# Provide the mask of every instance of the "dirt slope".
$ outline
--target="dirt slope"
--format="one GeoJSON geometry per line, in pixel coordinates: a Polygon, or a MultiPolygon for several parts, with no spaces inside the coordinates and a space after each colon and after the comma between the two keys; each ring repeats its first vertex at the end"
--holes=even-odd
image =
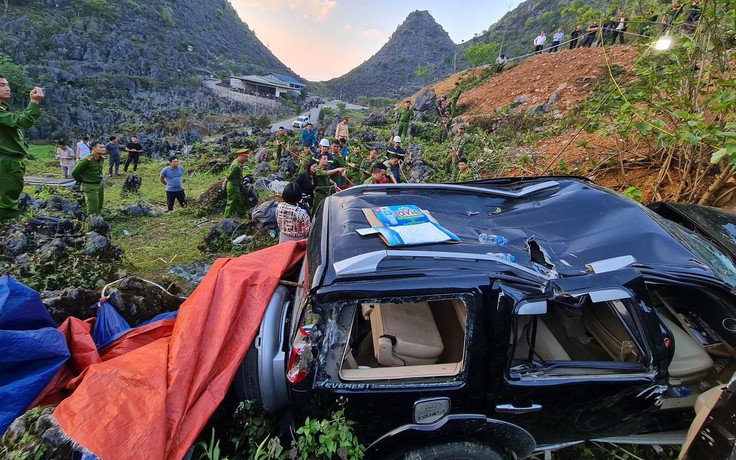
{"type": "Polygon", "coordinates": [[[561,93],[561,97],[555,108],[564,114],[587,96],[593,88],[595,81],[606,71],[606,57],[614,64],[630,69],[637,54],[636,48],[621,46],[605,49],[597,48],[588,48],[562,51],[557,53],[545,53],[529,58],[517,66],[491,78],[483,84],[469,91],[461,96],[459,103],[467,105],[466,114],[470,116],[490,113],[507,105],[520,95],[530,98],[529,105],[546,103],[548,99],[562,84],[566,85],[561,93]]]}

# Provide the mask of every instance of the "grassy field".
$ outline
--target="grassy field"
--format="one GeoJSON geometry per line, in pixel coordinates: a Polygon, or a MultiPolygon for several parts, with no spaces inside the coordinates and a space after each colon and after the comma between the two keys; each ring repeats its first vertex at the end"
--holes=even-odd
{"type": "MultiPolygon", "coordinates": [[[[102,215],[112,226],[112,240],[125,251],[125,267],[129,274],[161,282],[172,280],[166,274],[170,265],[189,264],[197,262],[210,262],[217,257],[236,256],[254,249],[254,244],[237,246],[214,253],[204,253],[197,249],[213,224],[223,219],[222,215],[200,215],[195,205],[182,210],[176,202],[173,213],[167,213],[165,189],[159,180],[160,171],[169,164],[165,161],[142,158],[137,172],[143,180],[140,195],[121,196],[121,188],[126,175],[109,177],[105,191],[104,209],[102,215]],[[132,218],[119,212],[126,206],[139,203],[152,207],[158,211],[158,215],[132,218]]],[[[26,175],[62,179],[59,163],[55,158],[55,145],[32,145],[31,150],[32,158],[26,162],[27,170],[26,175]]],[[[190,165],[191,161],[182,157],[179,164],[186,170],[183,182],[190,205],[195,204],[196,199],[215,182],[225,178],[222,174],[195,171],[190,165]]],[[[26,186],[25,192],[39,197],[49,191],[37,192],[33,187],[26,186]]],[[[67,190],[60,191],[52,191],[67,196],[75,193],[67,190]]],[[[265,241],[259,240],[262,246],[265,241]]]]}

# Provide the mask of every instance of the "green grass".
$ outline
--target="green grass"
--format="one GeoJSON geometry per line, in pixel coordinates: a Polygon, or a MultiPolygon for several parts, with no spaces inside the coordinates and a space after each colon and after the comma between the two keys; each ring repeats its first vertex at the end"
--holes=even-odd
{"type": "MultiPolygon", "coordinates": [[[[108,177],[102,216],[111,224],[112,241],[124,250],[124,265],[129,275],[135,275],[160,282],[172,281],[166,274],[170,265],[189,264],[202,261],[211,262],[216,257],[234,257],[277,242],[261,235],[254,244],[237,246],[212,253],[204,253],[198,249],[213,224],[222,220],[222,214],[214,214],[203,217],[197,213],[195,200],[214,183],[225,179],[222,174],[195,171],[189,164],[194,162],[181,157],[180,162],[186,173],[183,182],[190,207],[182,210],[176,202],[173,213],[166,213],[166,198],[164,185],[159,182],[160,171],[169,164],[165,161],[142,158],[138,170],[143,181],[139,195],[121,196],[121,187],[126,176],[108,177]],[[159,215],[133,218],[119,212],[125,207],[139,202],[157,209],[159,215]]],[[[32,145],[31,157],[26,163],[26,175],[56,178],[62,178],[59,162],[55,158],[55,145],[32,145]]],[[[25,191],[36,196],[46,196],[48,191],[36,192],[32,187],[26,187],[25,191]]],[[[71,196],[72,192],[66,190],[58,192],[65,196],[71,196]]]]}

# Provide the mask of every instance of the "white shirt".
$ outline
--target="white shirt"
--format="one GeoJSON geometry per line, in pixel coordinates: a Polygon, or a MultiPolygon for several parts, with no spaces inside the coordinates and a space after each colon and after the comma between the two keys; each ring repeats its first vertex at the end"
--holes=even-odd
{"type": "Polygon", "coordinates": [[[79,159],[83,159],[90,155],[91,153],[90,148],[87,144],[82,141],[81,141],[77,143],[77,147],[79,151],[79,159]]]}
{"type": "Polygon", "coordinates": [[[540,35],[534,40],[534,44],[535,46],[544,45],[546,41],[547,38],[546,35],[540,35]]]}

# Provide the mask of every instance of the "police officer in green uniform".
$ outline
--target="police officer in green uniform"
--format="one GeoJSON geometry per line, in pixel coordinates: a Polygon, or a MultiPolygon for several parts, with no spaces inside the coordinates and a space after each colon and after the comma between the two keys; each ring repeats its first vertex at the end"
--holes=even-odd
{"type": "Polygon", "coordinates": [[[397,115],[398,127],[398,131],[397,135],[401,137],[406,137],[408,130],[409,124],[414,115],[413,111],[411,107],[411,102],[407,100],[405,103],[405,108],[400,110],[397,115]]]}
{"type": "Polygon", "coordinates": [[[329,158],[327,153],[320,154],[319,165],[315,173],[314,204],[312,210],[313,216],[316,211],[318,206],[326,197],[330,195],[332,188],[336,186],[335,182],[330,177],[336,174],[345,174],[345,168],[337,168],[329,169],[329,158]]]}
{"type": "Polygon", "coordinates": [[[106,152],[105,144],[98,142],[93,142],[90,147],[91,154],[78,162],[72,172],[72,176],[77,182],[82,184],[85,197],[86,207],[88,215],[99,215],[103,206],[104,199],[103,171],[104,156],[106,152]]]}
{"type": "Polygon", "coordinates": [[[40,102],[45,98],[41,88],[35,87],[30,93],[30,101],[25,110],[19,113],[12,113],[5,101],[11,97],[11,90],[7,79],[0,74],[0,221],[19,217],[18,199],[24,184],[25,165],[23,159],[28,153],[28,145],[25,140],[22,130],[32,127],[41,115],[40,102]]]}
{"type": "Polygon", "coordinates": [[[243,176],[242,170],[244,164],[247,160],[250,152],[247,150],[241,150],[237,152],[237,157],[228,168],[226,178],[227,203],[225,208],[224,217],[229,218],[234,215],[241,216],[245,214],[245,207],[240,193],[242,184],[243,176]]]}

